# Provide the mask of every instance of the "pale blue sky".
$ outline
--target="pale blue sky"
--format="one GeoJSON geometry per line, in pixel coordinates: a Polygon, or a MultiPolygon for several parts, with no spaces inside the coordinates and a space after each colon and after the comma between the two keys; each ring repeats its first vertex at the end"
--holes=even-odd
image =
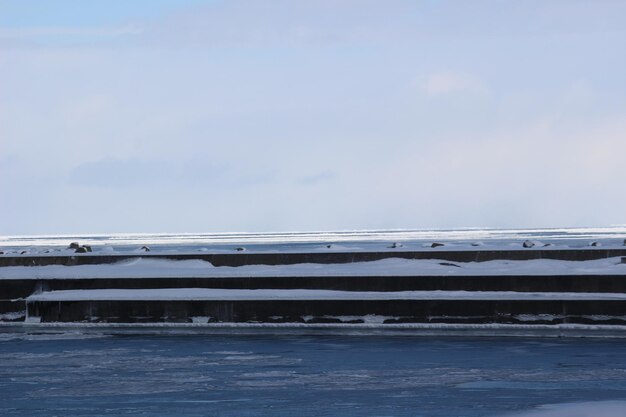
{"type": "Polygon", "coordinates": [[[626,44],[626,1],[374,1],[362,0],[260,1],[256,0],[174,1],[0,1],[0,234],[241,231],[403,228],[599,226],[626,223],[626,44]]]}

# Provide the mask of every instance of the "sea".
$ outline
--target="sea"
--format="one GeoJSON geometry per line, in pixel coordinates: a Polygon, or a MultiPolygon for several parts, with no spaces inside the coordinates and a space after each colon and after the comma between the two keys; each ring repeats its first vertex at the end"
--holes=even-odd
{"type": "Polygon", "coordinates": [[[109,334],[105,331],[84,333],[79,331],[35,332],[4,328],[0,334],[0,416],[92,416],[96,415],[205,416],[572,416],[616,417],[626,415],[626,348],[623,339],[605,338],[593,339],[458,337],[423,337],[412,335],[329,334],[310,332],[271,334],[218,334],[140,333],[109,334]]]}

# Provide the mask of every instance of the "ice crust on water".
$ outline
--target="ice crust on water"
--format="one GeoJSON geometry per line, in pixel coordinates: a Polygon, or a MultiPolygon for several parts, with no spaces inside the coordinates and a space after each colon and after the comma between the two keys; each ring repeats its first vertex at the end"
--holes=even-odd
{"type": "Polygon", "coordinates": [[[208,233],[133,233],[102,235],[49,235],[27,236],[0,236],[0,247],[25,249],[48,247],[64,247],[73,241],[94,246],[94,252],[99,246],[108,245],[118,247],[122,246],[138,248],[144,245],[160,246],[166,249],[175,249],[182,246],[199,248],[213,246],[212,251],[221,245],[319,244],[319,250],[325,250],[326,245],[340,243],[353,250],[358,249],[359,244],[381,243],[382,248],[394,242],[414,242],[421,243],[443,241],[448,248],[450,242],[461,247],[470,247],[472,242],[481,241],[487,246],[510,246],[521,247],[523,240],[540,240],[546,242],[562,242],[574,246],[586,246],[589,242],[604,240],[622,246],[626,233],[626,225],[618,225],[609,227],[581,228],[523,229],[505,229],[467,228],[452,230],[423,229],[419,230],[359,230],[300,232],[250,233],[238,232],[208,233]]]}
{"type": "Polygon", "coordinates": [[[599,401],[597,402],[586,402],[546,405],[542,406],[535,410],[511,414],[507,414],[500,417],[622,417],[626,416],[626,401],[599,401]]]}
{"type": "Polygon", "coordinates": [[[314,263],[286,265],[248,265],[236,267],[215,267],[209,262],[201,260],[172,260],[139,258],[112,264],[66,266],[62,265],[0,267],[0,279],[81,278],[129,278],[222,277],[320,276],[396,276],[457,275],[470,276],[493,275],[578,275],[586,274],[615,275],[626,274],[626,263],[621,263],[621,257],[615,257],[588,261],[571,261],[544,259],[525,260],[521,261],[499,260],[480,262],[459,262],[451,263],[436,259],[425,259],[419,260],[396,258],[391,258],[375,261],[338,264],[320,264],[314,263]]]}

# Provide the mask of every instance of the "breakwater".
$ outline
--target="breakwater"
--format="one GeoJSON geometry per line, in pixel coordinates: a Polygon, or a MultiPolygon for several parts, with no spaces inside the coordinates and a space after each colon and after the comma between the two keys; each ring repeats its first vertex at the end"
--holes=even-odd
{"type": "Polygon", "coordinates": [[[101,254],[78,254],[63,256],[0,256],[0,322],[46,323],[217,323],[318,324],[323,323],[376,325],[380,326],[411,323],[559,325],[566,324],[626,326],[626,266],[619,270],[626,249],[577,249],[457,250],[351,252],[105,255],[101,254]],[[139,276],[63,276],[63,272],[87,265],[97,268],[136,260],[158,260],[174,266],[183,261],[201,261],[212,267],[212,276],[158,276],[158,270],[139,276]],[[411,260],[404,274],[363,273],[363,266],[390,259],[411,260]],[[306,264],[312,271],[305,274],[253,274],[254,266],[286,266],[306,264]],[[516,267],[539,260],[549,260],[540,273],[515,273],[516,267]],[[587,272],[589,261],[610,260],[610,274],[597,269],[587,272]],[[436,274],[425,274],[420,269],[428,260],[449,269],[436,274]],[[333,275],[329,269],[336,264],[348,264],[360,273],[333,275]],[[465,274],[466,266],[478,262],[485,266],[484,273],[465,274]],[[552,265],[575,265],[571,273],[552,273],[552,265]],[[46,273],[50,268],[70,268],[51,275],[46,273]],[[502,263],[514,265],[506,271],[498,273],[502,263]],[[238,276],[231,274],[239,267],[249,268],[238,276]],[[20,271],[19,278],[10,275],[16,270],[20,271]],[[490,267],[497,260],[499,267],[490,267]]]}

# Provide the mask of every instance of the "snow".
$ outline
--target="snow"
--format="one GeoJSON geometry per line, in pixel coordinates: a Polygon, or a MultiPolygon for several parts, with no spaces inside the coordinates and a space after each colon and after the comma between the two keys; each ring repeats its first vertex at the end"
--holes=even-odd
{"type": "Polygon", "coordinates": [[[207,323],[210,321],[211,317],[207,316],[193,316],[191,317],[192,323],[199,323],[199,324],[203,323],[207,323]]]}
{"type": "MultiPolygon", "coordinates": [[[[306,252],[363,251],[427,250],[432,251],[477,249],[472,243],[480,242],[484,245],[478,250],[507,249],[521,249],[524,240],[538,240],[554,245],[547,249],[588,248],[590,243],[596,241],[606,248],[623,248],[626,235],[626,225],[601,228],[521,229],[501,229],[469,228],[454,230],[354,230],[315,232],[239,233],[167,233],[145,234],[80,235],[0,236],[0,251],[6,252],[4,256],[18,256],[22,250],[27,250],[27,255],[42,254],[55,255],[72,254],[73,250],[66,250],[69,243],[74,241],[92,246],[94,254],[129,253],[145,245],[152,247],[152,253],[181,253],[185,252],[232,253],[235,247],[242,246],[254,253],[300,252],[306,247],[306,252]],[[428,247],[434,242],[444,243],[445,247],[433,248],[428,247]],[[393,242],[401,243],[404,247],[390,248],[393,242]]],[[[527,250],[545,249],[535,247],[527,250]]]]}
{"type": "Polygon", "coordinates": [[[561,315],[545,314],[520,314],[515,316],[514,317],[518,320],[523,322],[546,321],[552,321],[562,319],[566,316],[561,315]]]}
{"type": "Polygon", "coordinates": [[[508,414],[507,417],[622,417],[626,415],[626,401],[599,401],[595,402],[585,402],[558,404],[544,405],[535,410],[522,412],[513,414],[508,414]]]}
{"type": "Polygon", "coordinates": [[[356,320],[361,320],[367,324],[383,324],[385,320],[392,319],[397,319],[398,317],[369,314],[360,316],[358,315],[343,315],[339,316],[327,315],[320,316],[306,315],[301,317],[306,323],[314,319],[324,318],[327,319],[335,319],[339,320],[343,323],[353,322],[356,320]]]}
{"type": "Polygon", "coordinates": [[[103,300],[147,301],[156,300],[169,300],[174,301],[181,300],[232,301],[255,300],[458,300],[462,299],[467,300],[626,300],[626,293],[574,293],[491,291],[403,291],[393,292],[316,290],[296,289],[279,290],[273,289],[218,289],[196,288],[168,288],[166,289],[109,289],[52,291],[34,294],[26,298],[27,302],[42,301],[75,301],[88,300],[92,301],[103,300]]]}
{"type": "Polygon", "coordinates": [[[16,320],[24,318],[26,316],[26,312],[24,311],[20,311],[18,312],[17,312],[0,313],[0,321],[7,320],[16,320]]]}
{"type": "Polygon", "coordinates": [[[499,275],[626,275],[626,263],[621,263],[621,257],[615,257],[588,261],[570,261],[543,259],[517,261],[505,260],[497,260],[481,262],[451,262],[433,259],[416,260],[396,258],[390,258],[376,261],[333,264],[258,265],[248,265],[236,267],[214,267],[211,263],[200,260],[184,260],[180,261],[144,258],[138,258],[113,264],[67,266],[61,265],[0,267],[0,279],[35,279],[108,278],[132,278],[219,277],[266,277],[287,276],[291,277],[322,276],[472,276],[499,275]]]}

